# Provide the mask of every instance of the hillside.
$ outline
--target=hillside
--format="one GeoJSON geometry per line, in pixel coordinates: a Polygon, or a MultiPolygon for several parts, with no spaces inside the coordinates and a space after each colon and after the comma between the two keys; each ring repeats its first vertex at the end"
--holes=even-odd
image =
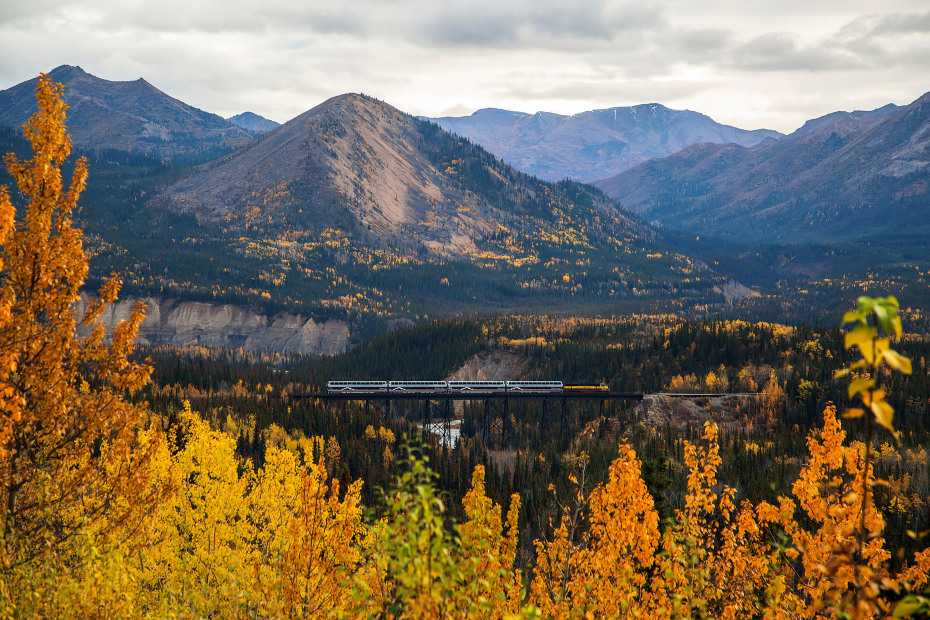
{"type": "Polygon", "coordinates": [[[628,169],[650,158],[660,158],[677,152],[695,143],[733,143],[749,147],[769,138],[778,138],[782,134],[769,130],[749,131],[718,123],[705,115],[691,111],[673,110],[658,104],[644,104],[635,106],[593,110],[570,116],[541,112],[531,114],[495,109],[482,109],[467,117],[448,117],[433,119],[440,127],[475,142],[516,168],[545,180],[555,181],[567,178],[588,182],[606,178],[628,169]]]}
{"type": "Polygon", "coordinates": [[[904,235],[915,240],[926,240],[930,169],[930,92],[906,107],[887,106],[868,112],[836,113],[810,121],[788,137],[748,148],[732,145],[695,145],[665,159],[646,162],[636,168],[596,184],[606,192],[651,221],[674,228],[754,243],[832,242],[861,239],[886,240],[904,235]]]}
{"type": "MultiPolygon", "coordinates": [[[[919,308],[928,304],[920,225],[912,245],[889,252],[832,245],[754,248],[742,243],[730,246],[708,236],[681,235],[667,228],[659,232],[594,188],[567,181],[551,184],[517,171],[477,145],[366,96],[346,95],[330,100],[220,158],[210,159],[219,149],[200,150],[195,157],[154,158],[141,153],[79,149],[90,156],[91,176],[77,216],[92,263],[91,289],[112,271],[124,275],[124,293],[135,297],[207,302],[265,316],[298,315],[320,322],[335,320],[347,323],[352,343],[398,324],[457,313],[536,312],[606,314],[650,311],[700,315],[719,312],[779,321],[833,321],[837,300],[863,292],[906,296],[919,308]],[[727,283],[730,277],[761,296],[727,283]]],[[[814,142],[830,135],[854,136],[898,111],[892,107],[869,113],[836,113],[806,124],[788,142],[814,142]]],[[[754,147],[695,145],[680,154],[696,157],[695,168],[725,165],[744,151],[777,154],[772,140],[754,147]],[[701,159],[704,152],[721,153],[716,159],[701,159]]],[[[18,129],[0,125],[1,148],[26,154],[18,129]]],[[[788,150],[780,159],[805,163],[788,150]]],[[[918,152],[921,142],[915,138],[908,152],[918,152]]],[[[663,166],[674,157],[639,167],[663,166]]],[[[881,228],[887,221],[877,216],[871,222],[881,228]]],[[[126,111],[116,106],[110,113],[123,117],[126,111]]],[[[738,239],[751,242],[754,229],[738,239]]],[[[898,165],[921,166],[905,158],[898,165]]]]}
{"type": "MultiPolygon", "coordinates": [[[[48,77],[65,85],[65,100],[69,104],[68,127],[74,144],[85,149],[100,151],[107,149],[142,152],[161,157],[188,154],[220,153],[245,144],[251,139],[251,134],[216,115],[197,109],[169,96],[142,79],[131,81],[110,81],[88,74],[79,67],[64,65],[51,71],[48,77]]],[[[35,88],[37,79],[32,79],[0,92],[0,125],[19,127],[27,121],[35,109],[35,88]]]]}
{"type": "Polygon", "coordinates": [[[384,103],[361,95],[345,95],[329,100],[280,127],[252,147],[207,167],[204,172],[169,188],[162,197],[176,210],[193,213],[201,223],[217,223],[243,230],[320,232],[328,228],[342,228],[374,244],[406,247],[443,256],[474,256],[480,252],[475,244],[503,230],[518,232],[558,231],[560,217],[581,232],[585,242],[605,242],[610,235],[634,235],[649,239],[650,230],[598,191],[575,184],[549,185],[515,171],[483,150],[439,130],[435,125],[413,118],[384,103]],[[600,227],[585,226],[600,217],[600,227]]]}
{"type": "Polygon", "coordinates": [[[91,157],[91,177],[82,214],[94,278],[115,271],[125,276],[125,294],[233,305],[266,315],[297,314],[322,322],[333,319],[347,322],[353,342],[401,322],[451,314],[509,312],[611,313],[674,308],[686,313],[726,302],[718,287],[727,279],[661,242],[650,227],[593,187],[567,181],[552,185],[515,170],[481,148],[375,99],[346,94],[326,102],[222,158],[197,166],[128,160],[119,166],[106,157],[91,157]]]}

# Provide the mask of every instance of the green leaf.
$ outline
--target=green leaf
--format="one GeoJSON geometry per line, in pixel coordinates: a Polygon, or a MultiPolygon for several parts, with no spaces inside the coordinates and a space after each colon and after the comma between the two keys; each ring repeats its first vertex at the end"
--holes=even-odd
{"type": "Polygon", "coordinates": [[[886,334],[900,336],[902,332],[901,320],[898,313],[899,305],[897,299],[893,296],[889,296],[885,298],[878,298],[871,300],[871,311],[874,315],[877,323],[886,334]]]}
{"type": "Polygon", "coordinates": [[[899,337],[902,335],[903,331],[901,320],[899,316],[895,315],[893,319],[893,326],[894,334],[899,337]]]}
{"type": "Polygon", "coordinates": [[[858,377],[851,381],[848,387],[848,397],[851,398],[856,394],[869,389],[875,386],[875,381],[869,377],[858,377]]]}
{"type": "Polygon", "coordinates": [[[880,304],[876,304],[873,309],[876,318],[884,333],[889,334],[894,333],[893,320],[896,314],[893,308],[891,310],[888,305],[880,304]]]}
{"type": "Polygon", "coordinates": [[[877,300],[867,296],[860,296],[857,300],[857,305],[858,309],[861,314],[866,315],[870,314],[877,300]]]}
{"type": "Polygon", "coordinates": [[[893,611],[892,617],[897,619],[900,618],[908,618],[913,616],[918,612],[930,608],[930,599],[923,597],[912,595],[907,596],[896,605],[893,611]]]}

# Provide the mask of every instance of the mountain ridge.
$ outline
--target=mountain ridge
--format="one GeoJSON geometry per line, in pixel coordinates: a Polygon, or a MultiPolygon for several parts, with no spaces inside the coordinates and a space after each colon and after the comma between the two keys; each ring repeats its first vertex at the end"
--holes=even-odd
{"type": "Polygon", "coordinates": [[[762,243],[816,241],[843,241],[890,234],[900,224],[914,225],[925,231],[926,199],[930,177],[930,92],[906,106],[884,106],[873,111],[837,112],[811,121],[779,141],[748,148],[725,145],[696,145],[664,159],[646,162],[633,169],[596,183],[600,188],[649,220],[674,228],[762,243]]]}
{"type": "Polygon", "coordinates": [[[225,120],[241,128],[258,133],[264,133],[277,128],[281,124],[249,111],[247,111],[228,118],[225,120]]]}
{"type": "Polygon", "coordinates": [[[431,119],[445,129],[475,142],[520,170],[549,181],[569,178],[585,182],[592,182],[609,177],[651,158],[663,157],[698,142],[732,142],[751,146],[769,138],[779,138],[782,134],[769,129],[745,130],[718,123],[704,114],[687,110],[674,110],[657,103],[592,110],[568,116],[545,112],[531,114],[486,107],[466,117],[446,117],[431,119]]]}
{"type": "MultiPolygon", "coordinates": [[[[78,66],[62,65],[46,74],[51,80],[65,84],[64,100],[69,104],[68,130],[75,145],[94,151],[110,149],[141,152],[163,157],[231,149],[248,143],[252,138],[251,133],[228,122],[219,116],[196,108],[171,97],[142,78],[131,81],[109,81],[89,74],[78,66]]],[[[27,122],[35,109],[34,92],[38,77],[0,92],[0,125],[19,126],[27,122]]]]}

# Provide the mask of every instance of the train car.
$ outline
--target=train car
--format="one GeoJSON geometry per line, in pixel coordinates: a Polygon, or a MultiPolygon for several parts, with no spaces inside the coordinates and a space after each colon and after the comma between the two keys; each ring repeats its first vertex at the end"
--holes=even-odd
{"type": "Polygon", "coordinates": [[[384,381],[329,381],[327,384],[327,393],[355,392],[362,393],[375,393],[388,391],[388,382],[384,381]]]}
{"type": "Polygon", "coordinates": [[[560,381],[506,381],[506,390],[509,392],[562,392],[564,384],[560,381]]]}
{"type": "Polygon", "coordinates": [[[444,381],[390,381],[388,384],[390,392],[416,392],[439,393],[444,393],[448,392],[448,384],[444,381]]]}
{"type": "Polygon", "coordinates": [[[568,391],[597,391],[604,392],[608,391],[608,386],[603,383],[598,384],[567,384],[563,386],[563,390],[568,391]]]}
{"type": "Polygon", "coordinates": [[[448,387],[450,392],[506,392],[506,381],[448,381],[448,387]]]}

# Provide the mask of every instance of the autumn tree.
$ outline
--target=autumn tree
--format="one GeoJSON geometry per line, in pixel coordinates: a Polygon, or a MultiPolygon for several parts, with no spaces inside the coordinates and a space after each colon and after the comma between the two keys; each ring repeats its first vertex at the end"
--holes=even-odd
{"type": "Polygon", "coordinates": [[[503,526],[501,505],[496,504],[486,495],[485,468],[479,465],[474,469],[471,488],[463,499],[466,521],[458,526],[459,544],[462,554],[459,564],[464,572],[474,578],[467,579],[462,594],[471,600],[486,606],[481,616],[490,619],[520,614],[523,595],[522,572],[514,568],[518,543],[518,517],[521,503],[519,494],[513,494],[506,518],[506,535],[503,526]]]}
{"type": "Polygon", "coordinates": [[[87,178],[86,160],[78,159],[68,189],[63,186],[61,169],[72,149],[65,125],[66,105],[62,99],[63,87],[41,74],[36,90],[38,111],[24,127],[34,155],[26,162],[9,153],[4,161],[18,188],[23,205],[16,207],[7,187],[0,187],[0,437],[0,570],[11,576],[18,566],[45,555],[60,556],[87,525],[93,523],[94,545],[105,545],[116,531],[126,533],[143,516],[154,493],[145,492],[145,464],[152,444],[139,444],[136,431],[143,414],[124,397],[147,382],[150,368],[127,360],[144,313],[141,305],[108,337],[100,319],[105,305],[115,300],[121,282],[115,277],[105,284],[80,321],[74,309],[89,269],[82,247],[82,232],[73,226],[72,215],[87,178]],[[75,334],[79,324],[91,334],[84,339],[75,334]]]}

